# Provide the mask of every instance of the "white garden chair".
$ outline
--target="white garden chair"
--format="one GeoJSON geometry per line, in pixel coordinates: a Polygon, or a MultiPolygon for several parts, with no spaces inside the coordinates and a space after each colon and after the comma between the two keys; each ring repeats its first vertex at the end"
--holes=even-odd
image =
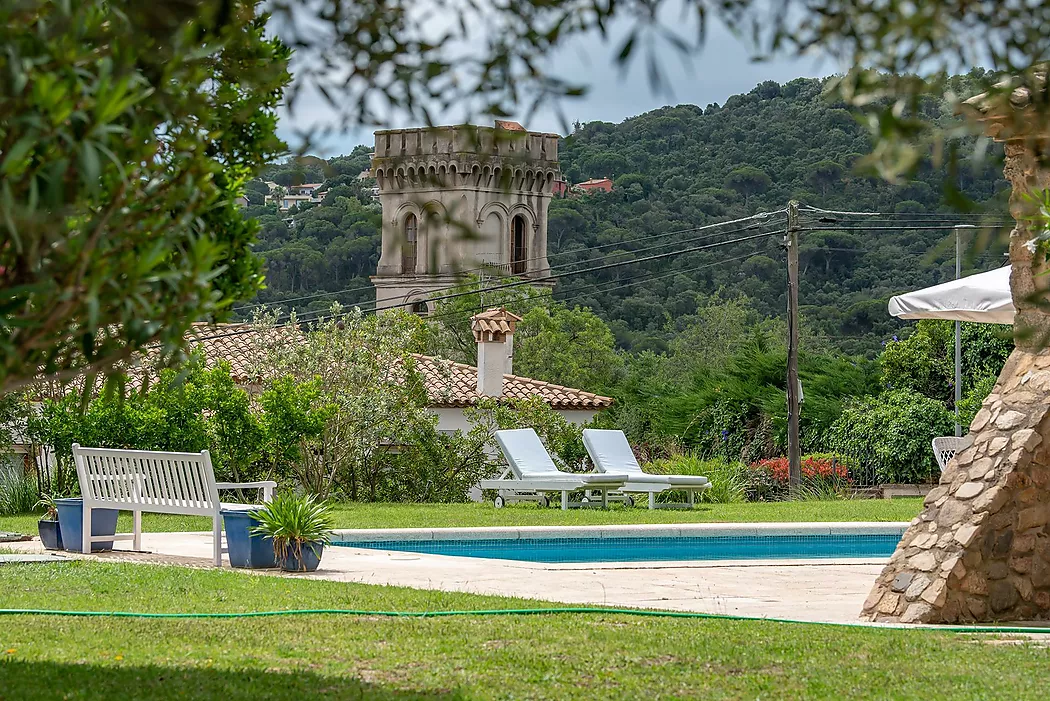
{"type": "Polygon", "coordinates": [[[933,437],[932,442],[933,453],[942,473],[945,470],[948,464],[957,452],[962,449],[964,442],[964,437],[949,436],[933,437]]]}

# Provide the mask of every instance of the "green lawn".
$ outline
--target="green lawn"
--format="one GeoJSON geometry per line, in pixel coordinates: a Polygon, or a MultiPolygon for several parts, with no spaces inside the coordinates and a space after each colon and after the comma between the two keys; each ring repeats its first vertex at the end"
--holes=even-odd
{"type": "MultiPolygon", "coordinates": [[[[582,509],[563,512],[556,508],[543,509],[534,504],[518,504],[496,510],[491,504],[340,504],[334,511],[337,528],[391,528],[548,525],[595,525],[649,523],[830,521],[909,521],[921,511],[922,500],[917,498],[890,500],[854,500],[724,504],[704,504],[692,510],[649,510],[641,507],[627,508],[618,504],[611,505],[608,510],[582,509]]],[[[145,531],[210,531],[210,521],[202,518],[143,514],[145,531]]],[[[36,515],[0,517],[0,531],[36,533],[36,515]]],[[[131,530],[130,517],[123,513],[118,528],[122,531],[131,530]]]]}
{"type": "MultiPolygon", "coordinates": [[[[985,637],[920,630],[907,631],[706,619],[660,619],[608,614],[557,614],[553,615],[411,619],[341,616],[182,620],[10,616],[0,619],[0,699],[105,698],[282,699],[291,698],[468,699],[481,698],[813,698],[1020,699],[1044,697],[1050,651],[1033,645],[990,645],[985,637]]],[[[60,608],[77,610],[226,611],[328,607],[374,610],[446,610],[540,606],[540,602],[172,567],[80,561],[55,565],[0,565],[0,606],[12,608],[60,608]]]]}

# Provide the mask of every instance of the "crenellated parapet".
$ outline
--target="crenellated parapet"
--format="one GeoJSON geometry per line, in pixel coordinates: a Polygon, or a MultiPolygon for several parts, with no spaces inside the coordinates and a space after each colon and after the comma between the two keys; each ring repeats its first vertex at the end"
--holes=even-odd
{"type": "Polygon", "coordinates": [[[376,148],[372,163],[372,170],[382,193],[445,188],[461,188],[515,191],[549,195],[558,174],[558,139],[556,135],[487,127],[465,125],[416,129],[376,131],[376,148]]]}
{"type": "Polygon", "coordinates": [[[555,182],[559,180],[558,135],[529,132],[514,122],[497,122],[495,128],[466,125],[376,131],[371,173],[376,177],[383,214],[381,257],[373,280],[381,306],[398,305],[423,313],[427,298],[460,282],[466,274],[531,278],[541,285],[550,274],[547,252],[547,216],[555,182]]]}

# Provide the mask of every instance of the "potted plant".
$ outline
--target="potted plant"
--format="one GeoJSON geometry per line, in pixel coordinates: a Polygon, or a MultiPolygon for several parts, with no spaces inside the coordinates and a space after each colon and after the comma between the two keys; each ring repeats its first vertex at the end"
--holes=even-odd
{"type": "Polygon", "coordinates": [[[229,561],[232,567],[256,569],[277,567],[277,561],[271,537],[254,532],[255,528],[260,525],[257,508],[250,509],[223,509],[219,512],[223,518],[227,541],[229,561]]]}
{"type": "Polygon", "coordinates": [[[48,550],[63,550],[61,531],[58,519],[58,510],[53,496],[47,495],[41,498],[36,506],[45,508],[45,514],[38,522],[38,533],[44,548],[48,550]]]}
{"type": "MultiPolygon", "coordinates": [[[[59,498],[54,500],[57,507],[60,529],[63,535],[63,543],[66,551],[75,552],[82,552],[83,512],[83,499],[79,497],[59,498]]],[[[115,509],[101,508],[94,508],[91,512],[91,519],[90,530],[92,536],[110,536],[115,535],[119,511],[115,509]]],[[[91,552],[112,550],[114,541],[96,541],[91,544],[91,552]]]]}
{"type": "Polygon", "coordinates": [[[280,494],[253,514],[260,524],[251,529],[257,535],[271,538],[278,565],[284,570],[292,572],[315,571],[319,565],[324,546],[331,542],[331,509],[328,504],[316,501],[312,495],[299,495],[288,492],[280,494]]]}

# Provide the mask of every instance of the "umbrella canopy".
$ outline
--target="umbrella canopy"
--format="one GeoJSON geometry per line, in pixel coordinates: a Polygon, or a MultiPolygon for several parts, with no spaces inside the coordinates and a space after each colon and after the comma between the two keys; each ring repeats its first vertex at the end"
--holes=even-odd
{"type": "Polygon", "coordinates": [[[905,319],[936,319],[985,323],[1012,324],[1015,312],[1010,291],[1010,267],[1006,266],[995,270],[970,276],[912,292],[892,297],[888,305],[889,313],[895,317],[905,319]]]}

